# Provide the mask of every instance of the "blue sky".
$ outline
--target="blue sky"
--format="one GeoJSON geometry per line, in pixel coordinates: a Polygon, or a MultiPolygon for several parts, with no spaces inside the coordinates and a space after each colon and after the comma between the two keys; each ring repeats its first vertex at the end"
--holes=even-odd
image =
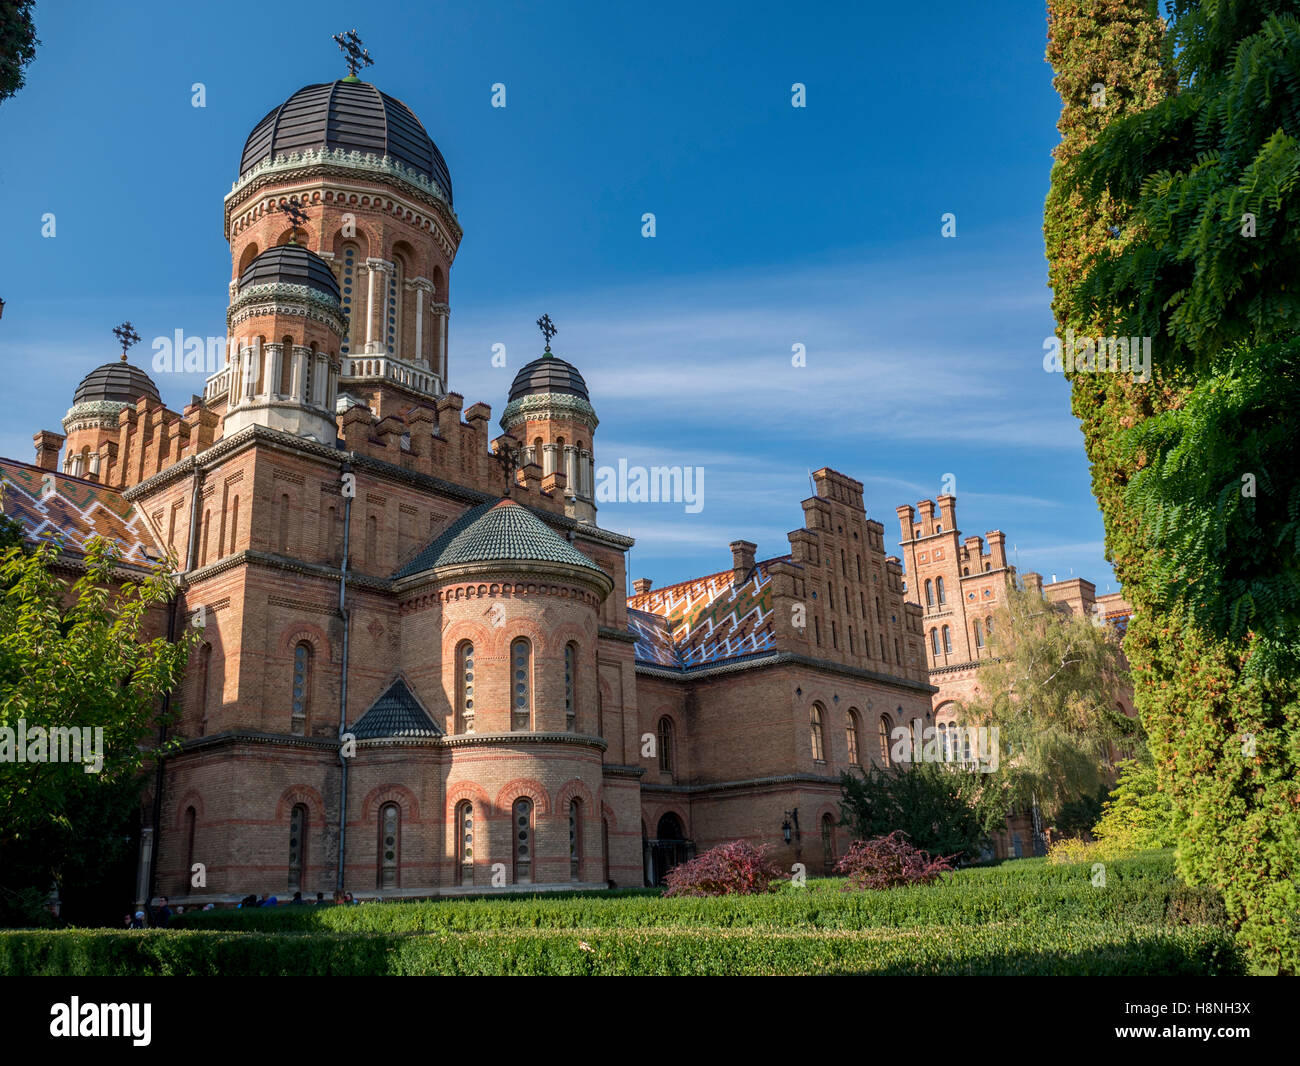
{"type": "MultiPolygon", "coordinates": [[[[756,540],[761,558],[789,550],[784,534],[801,525],[809,472],[827,464],[864,482],[868,514],[884,523],[888,547],[897,550],[896,505],[934,496],[952,474],[963,534],[1003,528],[1023,570],[1084,576],[1114,591],[1081,439],[1062,377],[1042,371],[1043,341],[1053,333],[1040,226],[1059,105],[1044,58],[1045,10],[1022,0],[889,5],[502,3],[118,4],[43,0],[35,9],[41,46],[24,91],[0,107],[0,221],[7,251],[0,269],[0,360],[11,397],[0,420],[0,453],[29,461],[36,429],[57,429],[80,377],[115,354],[111,327],[129,318],[146,340],[132,354],[146,369],[154,336],[223,334],[230,265],[221,214],[248,131],[296,88],[347,73],[330,35],[355,26],[377,62],[364,76],[414,109],[448,160],[464,237],[451,278],[450,387],[500,413],[513,373],[541,349],[534,321],[545,310],[560,327],[553,348],[585,373],[598,414],[597,462],[704,467],[704,509],[688,515],[683,504],[605,504],[600,524],[638,537],[631,569],[661,584],[730,566],[729,540],[756,540]],[[491,366],[493,344],[507,345],[507,368],[491,366]],[[956,214],[957,237],[941,237],[942,215],[956,214]],[[807,107],[791,107],[793,83],[805,83],[807,107]],[[656,237],[641,237],[643,213],[656,215],[656,237]],[[490,107],[496,82],[506,85],[506,108],[490,107]],[[806,346],[807,366],[791,366],[792,345],[806,346]],[[191,106],[193,83],[204,83],[206,107],[191,106]],[[45,213],[56,215],[56,237],[41,237],[45,213]]],[[[154,374],[165,401],[177,409],[201,387],[201,375],[154,374]]]]}

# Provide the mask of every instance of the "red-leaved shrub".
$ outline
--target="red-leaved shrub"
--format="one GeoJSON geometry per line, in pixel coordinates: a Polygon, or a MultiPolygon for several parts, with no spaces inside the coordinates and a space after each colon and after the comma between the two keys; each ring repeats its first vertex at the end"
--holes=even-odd
{"type": "Polygon", "coordinates": [[[888,835],[864,841],[855,841],[848,852],[835,866],[836,872],[848,875],[849,881],[842,889],[881,889],[912,884],[929,884],[938,879],[939,875],[953,869],[949,858],[933,857],[909,843],[901,830],[896,830],[888,835]]]}
{"type": "Polygon", "coordinates": [[[783,876],[783,871],[766,857],[767,845],[756,847],[747,843],[738,841],[713,847],[695,858],[673,868],[666,876],[667,896],[718,896],[732,894],[760,894],[772,890],[774,880],[783,876]]]}

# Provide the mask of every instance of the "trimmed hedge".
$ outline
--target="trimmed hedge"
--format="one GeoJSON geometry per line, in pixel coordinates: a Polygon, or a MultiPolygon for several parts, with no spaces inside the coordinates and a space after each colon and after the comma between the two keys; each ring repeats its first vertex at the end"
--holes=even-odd
{"type": "Polygon", "coordinates": [[[1033,860],[955,872],[934,885],[842,893],[843,879],[813,880],[804,889],[786,885],[771,894],[712,898],[667,898],[653,894],[512,896],[353,906],[292,906],[190,913],[168,930],[32,930],[0,932],[0,975],[126,975],[639,974],[1186,974],[1236,974],[1244,971],[1218,895],[1180,883],[1169,854],[1153,854],[1106,865],[1106,887],[1093,887],[1091,865],[1064,867],[1033,860]]]}
{"type": "Polygon", "coordinates": [[[1106,888],[1093,887],[1090,866],[1061,867],[1036,860],[957,872],[932,885],[878,891],[840,892],[844,879],[813,880],[804,889],[786,885],[771,895],[704,898],[670,898],[651,896],[500,897],[318,907],[304,906],[213,911],[185,915],[178,928],[273,932],[360,932],[417,933],[565,929],[633,929],[699,927],[722,929],[849,930],[917,925],[971,925],[1007,921],[1037,922],[1058,919],[1106,921],[1138,925],[1222,922],[1223,907],[1214,891],[1187,888],[1175,877],[1171,856],[1157,855],[1108,864],[1106,888]]]}
{"type": "Polygon", "coordinates": [[[120,931],[28,931],[0,933],[0,973],[11,975],[129,976],[142,975],[260,976],[277,975],[806,975],[831,974],[926,975],[1238,975],[1246,972],[1229,931],[1210,926],[1123,928],[1110,923],[1072,921],[1031,925],[943,926],[817,934],[711,930],[684,934],[658,930],[582,930],[415,935],[120,931]]]}

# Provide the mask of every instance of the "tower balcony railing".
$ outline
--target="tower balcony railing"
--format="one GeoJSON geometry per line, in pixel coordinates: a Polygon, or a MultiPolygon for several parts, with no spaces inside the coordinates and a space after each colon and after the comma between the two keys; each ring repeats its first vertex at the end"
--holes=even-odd
{"type": "Polygon", "coordinates": [[[425,367],[383,354],[361,354],[343,357],[342,376],[343,380],[382,379],[420,392],[436,395],[441,391],[440,379],[425,367]]]}

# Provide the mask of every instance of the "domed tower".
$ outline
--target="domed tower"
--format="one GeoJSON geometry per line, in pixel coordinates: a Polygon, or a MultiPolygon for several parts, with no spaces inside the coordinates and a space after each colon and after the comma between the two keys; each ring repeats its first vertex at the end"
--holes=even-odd
{"type": "Polygon", "coordinates": [[[225,229],[232,251],[231,300],[238,298],[246,270],[263,253],[297,240],[327,264],[337,288],[346,328],[339,345],[341,389],[370,407],[377,415],[404,414],[414,405],[432,407],[447,385],[448,278],[462,232],[452,208],[451,178],[444,158],[410,107],[352,75],[334,82],[305,86],[269,113],[251,131],[242,154],[238,178],[225,201],[225,229]],[[308,216],[298,225],[283,209],[295,201],[308,216]]]}
{"type": "Polygon", "coordinates": [[[522,464],[534,462],[542,467],[543,476],[558,471],[565,475],[566,515],[581,521],[596,523],[593,439],[598,420],[590,402],[586,384],[580,372],[568,362],[552,354],[549,341],[541,357],[525,365],[514,378],[500,422],[502,428],[521,442],[522,464]]]}
{"type": "Polygon", "coordinates": [[[126,409],[135,407],[142,398],[161,405],[160,393],[146,372],[127,362],[125,349],[119,360],[108,362],[94,369],[82,379],[75,392],[72,405],[62,421],[67,437],[63,472],[78,477],[99,477],[106,448],[115,449],[119,434],[119,414],[126,409]]]}
{"type": "Polygon", "coordinates": [[[339,286],[328,263],[302,246],[292,243],[268,249],[253,259],[241,273],[228,313],[228,333],[237,339],[229,365],[209,380],[205,399],[211,409],[224,416],[224,435],[228,436],[253,423],[331,444],[338,438],[334,410],[342,361],[339,351],[347,329],[339,286]]]}

